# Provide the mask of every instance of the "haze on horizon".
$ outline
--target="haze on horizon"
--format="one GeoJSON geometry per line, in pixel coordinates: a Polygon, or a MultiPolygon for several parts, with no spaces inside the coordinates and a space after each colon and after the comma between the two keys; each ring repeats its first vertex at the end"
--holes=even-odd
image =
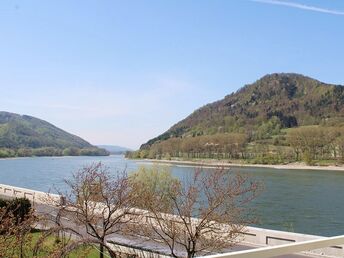
{"type": "Polygon", "coordinates": [[[156,1],[109,1],[19,1],[3,1],[0,5],[0,110],[31,115],[45,120],[94,144],[111,144],[137,148],[149,139],[158,135],[199,107],[222,98],[246,84],[251,83],[267,73],[282,72],[294,72],[303,74],[328,83],[344,84],[344,50],[344,1],[314,1],[298,0],[282,1],[276,0],[156,1]]]}

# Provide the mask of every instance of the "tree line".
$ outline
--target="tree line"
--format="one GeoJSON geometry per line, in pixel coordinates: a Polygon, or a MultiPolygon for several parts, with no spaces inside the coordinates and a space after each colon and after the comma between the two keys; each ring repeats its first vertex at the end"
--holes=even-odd
{"type": "Polygon", "coordinates": [[[20,148],[16,149],[6,148],[0,148],[0,158],[21,157],[32,157],[37,156],[35,157],[50,156],[108,156],[109,154],[105,149],[97,148],[96,147],[82,148],[70,147],[63,149],[51,147],[42,147],[38,148],[20,148]]]}
{"type": "Polygon", "coordinates": [[[308,164],[312,164],[316,160],[337,160],[343,162],[344,160],[344,129],[334,127],[330,128],[318,127],[305,127],[303,128],[298,128],[293,130],[288,133],[287,138],[288,143],[293,149],[295,155],[294,157],[296,161],[305,160],[308,164]]]}
{"type": "Polygon", "coordinates": [[[243,160],[244,162],[268,164],[276,164],[303,161],[310,165],[317,161],[321,161],[344,162],[344,127],[308,126],[281,130],[280,125],[274,119],[260,125],[255,131],[243,133],[218,133],[211,135],[190,135],[183,137],[173,137],[166,140],[157,142],[146,148],[133,152],[128,152],[126,157],[130,158],[169,159],[174,158],[181,159],[212,159],[243,160]]]}

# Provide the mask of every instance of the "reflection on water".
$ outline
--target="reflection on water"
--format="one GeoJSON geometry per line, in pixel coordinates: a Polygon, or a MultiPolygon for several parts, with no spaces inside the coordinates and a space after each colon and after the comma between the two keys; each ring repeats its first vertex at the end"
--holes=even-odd
{"type": "MultiPolygon", "coordinates": [[[[260,227],[328,236],[344,234],[344,172],[338,171],[283,170],[263,168],[250,168],[233,168],[234,172],[246,173],[258,180],[264,182],[264,191],[253,203],[260,220],[260,227]]],[[[88,164],[100,161],[110,168],[112,172],[127,170],[129,174],[138,167],[140,163],[124,159],[123,156],[111,156],[107,157],[56,157],[8,159],[0,160],[0,183],[7,184],[44,191],[52,190],[55,186],[61,188],[63,184],[62,180],[69,177],[72,172],[88,164]]],[[[191,167],[171,166],[173,174],[182,180],[191,175],[195,169],[191,167]]]]}

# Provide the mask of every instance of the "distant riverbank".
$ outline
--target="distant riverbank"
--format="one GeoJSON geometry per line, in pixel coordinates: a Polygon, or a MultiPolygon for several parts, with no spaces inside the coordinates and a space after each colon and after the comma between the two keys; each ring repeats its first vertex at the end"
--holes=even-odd
{"type": "Polygon", "coordinates": [[[80,148],[74,147],[70,147],[62,149],[62,148],[49,147],[29,148],[18,148],[20,149],[12,148],[0,148],[0,159],[5,158],[31,157],[53,157],[76,156],[109,156],[110,154],[108,151],[102,148],[92,146],[90,147],[80,148]]]}
{"type": "Polygon", "coordinates": [[[333,166],[335,165],[327,166],[310,166],[303,163],[294,163],[277,165],[261,164],[250,164],[232,163],[217,161],[192,161],[170,160],[166,160],[146,159],[136,160],[139,162],[148,162],[158,164],[167,164],[183,166],[207,167],[226,167],[224,168],[237,167],[269,168],[278,169],[284,169],[307,170],[323,170],[340,171],[344,171],[344,166],[333,166]]]}

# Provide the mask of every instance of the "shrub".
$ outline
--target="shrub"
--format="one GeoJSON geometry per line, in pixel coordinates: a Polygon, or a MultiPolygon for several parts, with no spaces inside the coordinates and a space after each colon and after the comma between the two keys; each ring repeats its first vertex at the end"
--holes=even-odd
{"type": "Polygon", "coordinates": [[[7,213],[11,213],[16,219],[16,221],[17,223],[21,221],[25,220],[26,216],[30,213],[31,209],[31,204],[29,200],[25,198],[17,198],[10,201],[0,200],[0,208],[6,207],[7,209],[7,213]]]}
{"type": "Polygon", "coordinates": [[[0,199],[0,208],[6,207],[8,203],[6,200],[0,199]]]}
{"type": "Polygon", "coordinates": [[[307,165],[314,165],[314,162],[312,158],[310,153],[307,151],[303,154],[303,159],[307,165]]]}
{"type": "Polygon", "coordinates": [[[20,220],[24,220],[26,216],[27,215],[28,215],[31,210],[31,204],[29,200],[25,198],[17,198],[13,200],[12,200],[9,205],[10,205],[11,209],[13,209],[13,214],[16,218],[20,218],[20,220]]]}

